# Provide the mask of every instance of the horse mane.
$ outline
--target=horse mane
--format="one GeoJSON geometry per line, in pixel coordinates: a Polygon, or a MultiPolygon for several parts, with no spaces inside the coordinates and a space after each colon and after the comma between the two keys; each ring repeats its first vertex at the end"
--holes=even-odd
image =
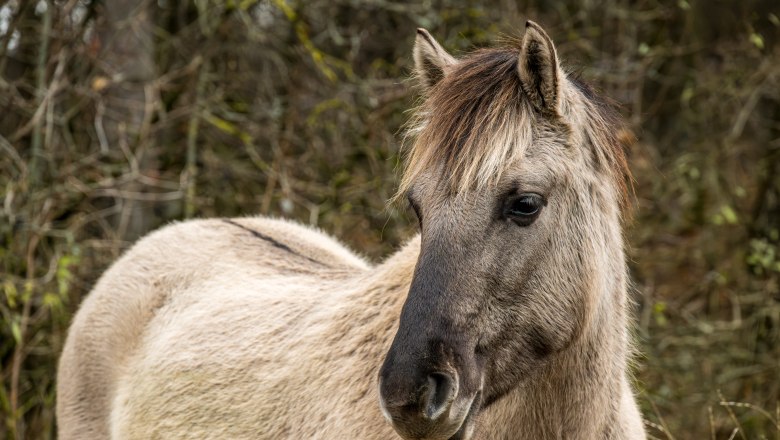
{"type": "Polygon", "coordinates": [[[587,83],[578,76],[568,76],[569,82],[578,91],[584,106],[585,123],[584,128],[588,143],[597,165],[604,169],[611,179],[618,194],[621,213],[625,215],[630,215],[630,198],[633,193],[633,178],[628,163],[626,150],[637,141],[632,131],[626,127],[622,118],[617,110],[618,104],[614,101],[597,92],[587,83]]]}
{"type": "MultiPolygon", "coordinates": [[[[534,126],[544,122],[523,91],[517,69],[519,44],[515,42],[502,47],[480,49],[459,60],[458,64],[427,92],[424,100],[412,115],[406,131],[405,168],[397,196],[406,193],[415,179],[425,170],[436,169],[437,174],[445,177],[450,190],[460,192],[495,184],[510,165],[521,158],[533,140],[534,126]]],[[[627,163],[624,145],[630,137],[612,103],[604,99],[578,77],[569,77],[560,86],[568,88],[567,94],[577,96],[578,106],[566,105],[567,112],[579,112],[577,119],[582,122],[585,142],[590,145],[594,162],[609,174],[619,195],[622,209],[628,205],[628,184],[631,178],[627,163]]]]}

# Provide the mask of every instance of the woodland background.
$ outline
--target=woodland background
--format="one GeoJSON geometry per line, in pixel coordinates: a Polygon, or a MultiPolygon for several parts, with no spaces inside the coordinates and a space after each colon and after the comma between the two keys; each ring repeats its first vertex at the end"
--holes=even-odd
{"type": "Polygon", "coordinates": [[[776,0],[498,0],[494,1],[430,0],[410,3],[392,0],[5,0],[0,9],[0,439],[55,438],[55,366],[71,316],[103,270],[141,235],[168,222],[195,217],[267,214],[291,218],[325,229],[378,262],[415,231],[416,225],[406,207],[386,204],[397,186],[402,126],[418,97],[409,78],[415,27],[426,27],[455,55],[506,36],[521,36],[526,18],[540,22],[554,39],[563,62],[617,102],[639,141],[630,147],[630,162],[635,178],[634,216],[627,226],[639,352],[635,368],[639,400],[653,438],[780,439],[780,61],[780,7],[776,0]]]}

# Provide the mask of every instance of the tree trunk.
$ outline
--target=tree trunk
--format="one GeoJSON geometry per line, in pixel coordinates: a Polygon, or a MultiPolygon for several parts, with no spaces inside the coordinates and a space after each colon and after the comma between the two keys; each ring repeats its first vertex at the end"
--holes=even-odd
{"type": "MultiPolygon", "coordinates": [[[[145,191],[138,178],[142,175],[154,174],[156,167],[156,151],[146,148],[150,145],[148,127],[153,107],[150,101],[154,96],[147,91],[155,77],[152,8],[148,0],[133,1],[127,0],[106,0],[99,5],[96,37],[99,52],[98,65],[104,76],[105,88],[102,92],[102,99],[98,104],[96,126],[101,148],[105,153],[120,148],[132,163],[132,175],[129,183],[116,199],[121,208],[116,224],[118,236],[127,241],[134,240],[148,231],[153,225],[153,201],[139,200],[138,195],[145,191]]],[[[97,90],[103,87],[98,84],[92,84],[97,90]]]]}

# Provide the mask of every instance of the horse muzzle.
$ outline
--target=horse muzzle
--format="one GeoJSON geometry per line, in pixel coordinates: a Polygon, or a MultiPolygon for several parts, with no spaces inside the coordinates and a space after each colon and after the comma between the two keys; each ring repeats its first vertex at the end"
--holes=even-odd
{"type": "Polygon", "coordinates": [[[405,439],[448,440],[468,440],[473,430],[473,419],[481,403],[481,391],[474,393],[463,393],[459,384],[458,375],[456,371],[434,371],[421,376],[417,381],[407,374],[402,378],[395,378],[384,369],[380,376],[380,402],[383,414],[399,435],[405,439]]]}

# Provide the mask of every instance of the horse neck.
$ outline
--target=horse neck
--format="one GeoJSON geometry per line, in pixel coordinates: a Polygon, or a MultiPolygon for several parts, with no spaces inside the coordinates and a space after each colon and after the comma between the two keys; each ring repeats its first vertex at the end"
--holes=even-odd
{"type": "Polygon", "coordinates": [[[626,302],[627,290],[624,259],[622,245],[618,245],[601,276],[601,281],[590,294],[598,298],[592,318],[575,341],[565,350],[554,355],[543,368],[484,412],[482,425],[486,427],[479,437],[484,439],[553,438],[587,439],[592,438],[611,438],[622,423],[621,405],[627,392],[627,361],[629,354],[626,302]]]}

